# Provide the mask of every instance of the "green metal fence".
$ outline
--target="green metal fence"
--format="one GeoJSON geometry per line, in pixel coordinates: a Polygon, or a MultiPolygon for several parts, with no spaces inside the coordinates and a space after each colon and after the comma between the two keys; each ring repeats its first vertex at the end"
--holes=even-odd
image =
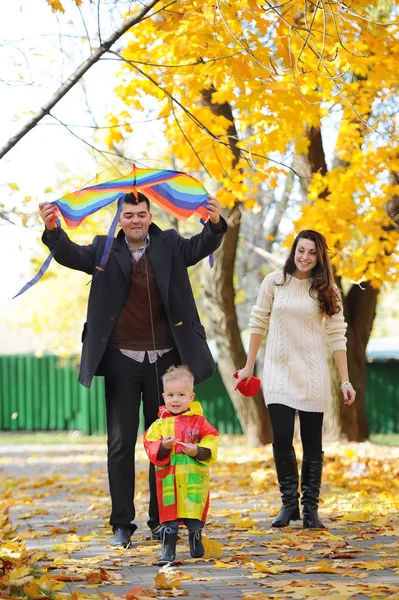
{"type": "MultiPolygon", "coordinates": [[[[32,355],[0,355],[0,431],[71,430],[79,430],[87,434],[102,434],[106,432],[104,388],[102,378],[95,378],[90,389],[85,388],[77,382],[77,359],[62,360],[54,356],[45,356],[38,358],[32,355]]],[[[202,404],[207,419],[222,433],[242,433],[241,427],[227,392],[217,371],[212,378],[196,386],[196,397],[202,404]]]]}
{"type": "Polygon", "coordinates": [[[399,433],[399,361],[391,360],[393,361],[381,362],[375,361],[367,365],[366,403],[370,429],[371,433],[382,433],[386,434],[395,433],[399,433]]]}
{"type": "MultiPolygon", "coordinates": [[[[45,356],[38,358],[32,355],[0,355],[0,431],[18,431],[79,430],[88,434],[102,434],[106,431],[104,394],[102,378],[95,378],[90,389],[82,387],[77,381],[77,359],[62,360],[54,356],[45,356]]],[[[372,433],[399,433],[399,362],[375,362],[367,365],[367,391],[366,398],[370,429],[372,433]]],[[[197,399],[201,401],[206,417],[222,433],[242,433],[238,419],[218,372],[213,377],[196,386],[197,399]]]]}

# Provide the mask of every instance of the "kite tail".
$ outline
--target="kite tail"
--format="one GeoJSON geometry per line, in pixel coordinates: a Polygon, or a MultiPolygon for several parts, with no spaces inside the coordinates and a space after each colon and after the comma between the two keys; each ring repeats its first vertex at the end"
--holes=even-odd
{"type": "MultiPolygon", "coordinates": [[[[47,270],[54,255],[55,250],[51,252],[40,268],[36,275],[29,282],[24,285],[21,289],[12,299],[14,299],[20,295],[24,293],[38,281],[39,281],[44,274],[47,270]]],[[[60,229],[61,225],[59,218],[54,219],[54,222],[60,229]]]]}
{"type": "Polygon", "coordinates": [[[96,268],[99,271],[104,271],[106,265],[111,251],[112,245],[114,241],[114,237],[120,214],[122,209],[123,203],[123,196],[118,198],[118,205],[116,213],[108,232],[106,241],[100,263],[96,268]]]}
{"type": "Polygon", "coordinates": [[[38,272],[34,277],[34,278],[24,285],[22,288],[12,299],[14,299],[25,292],[31,287],[38,281],[39,281],[44,274],[47,270],[54,255],[54,249],[49,255],[45,261],[40,268],[38,272]]]}
{"type": "MultiPolygon", "coordinates": [[[[214,266],[214,253],[211,253],[208,257],[210,268],[213,268],[214,266]]],[[[200,220],[201,224],[205,226],[206,222],[208,222],[201,218],[200,220]]]]}

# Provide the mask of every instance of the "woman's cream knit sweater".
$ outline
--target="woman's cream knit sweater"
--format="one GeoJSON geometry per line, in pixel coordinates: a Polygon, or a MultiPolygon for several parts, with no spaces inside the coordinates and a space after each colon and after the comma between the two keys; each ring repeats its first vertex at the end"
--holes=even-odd
{"type": "Polygon", "coordinates": [[[268,331],[263,377],[263,388],[266,405],[273,403],[283,404],[299,410],[323,413],[330,398],[330,382],[325,343],[326,334],[332,352],[339,350],[346,350],[346,339],[345,334],[347,326],[344,320],[342,308],[338,314],[328,317],[321,315],[318,301],[309,295],[311,279],[300,280],[288,274],[285,285],[276,286],[274,282],[281,283],[283,279],[282,270],[268,274],[262,283],[256,303],[252,309],[250,321],[251,333],[264,335],[268,331]]]}

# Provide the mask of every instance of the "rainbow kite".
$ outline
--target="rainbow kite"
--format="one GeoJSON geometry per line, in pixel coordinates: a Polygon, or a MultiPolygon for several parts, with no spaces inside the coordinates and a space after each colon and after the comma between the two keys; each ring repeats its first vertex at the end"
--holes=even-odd
{"type": "MultiPolygon", "coordinates": [[[[206,207],[208,193],[201,183],[190,175],[179,171],[148,169],[138,169],[133,163],[133,170],[129,176],[96,185],[83,188],[51,203],[56,205],[69,228],[74,229],[88,216],[114,201],[118,201],[118,208],[108,233],[104,252],[98,269],[103,270],[108,259],[122,206],[122,200],[125,194],[138,191],[143,193],[152,201],[178,219],[185,220],[195,213],[201,217],[202,223],[209,219],[206,207]]],[[[54,253],[52,251],[35,277],[22,288],[14,298],[22,294],[39,280],[48,268],[54,253]]],[[[214,261],[211,255],[210,262],[212,267],[214,261]]],[[[60,226],[59,218],[56,225],[60,226]]]]}
{"type": "Polygon", "coordinates": [[[54,202],[59,208],[69,228],[75,228],[88,216],[105,206],[117,200],[126,194],[135,190],[144,193],[147,197],[178,219],[185,220],[195,213],[207,221],[208,216],[206,206],[208,192],[197,179],[182,172],[169,170],[137,169],[133,164],[133,171],[129,176],[93,186],[85,187],[54,202]]]}

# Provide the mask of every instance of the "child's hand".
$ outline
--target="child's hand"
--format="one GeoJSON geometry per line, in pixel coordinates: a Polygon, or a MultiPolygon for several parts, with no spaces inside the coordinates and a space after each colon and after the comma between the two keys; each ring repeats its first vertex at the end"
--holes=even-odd
{"type": "Polygon", "coordinates": [[[192,457],[196,457],[198,452],[198,448],[197,444],[189,443],[185,443],[181,442],[180,444],[182,447],[184,453],[192,457]]]}
{"type": "Polygon", "coordinates": [[[166,437],[162,437],[162,445],[167,449],[172,449],[174,445],[176,439],[170,436],[164,436],[166,437]]]}

